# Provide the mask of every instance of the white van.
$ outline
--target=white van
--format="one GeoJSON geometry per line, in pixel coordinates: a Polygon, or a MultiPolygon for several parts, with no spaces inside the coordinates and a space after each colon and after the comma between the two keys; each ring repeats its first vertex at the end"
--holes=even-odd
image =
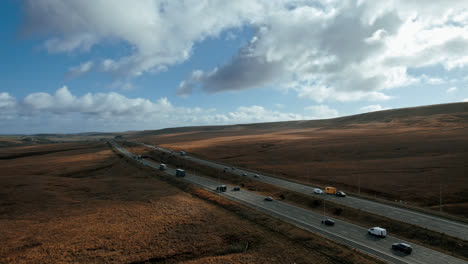
{"type": "Polygon", "coordinates": [[[378,227],[374,227],[369,229],[368,230],[368,234],[379,237],[383,238],[386,237],[387,233],[386,229],[378,227]]]}

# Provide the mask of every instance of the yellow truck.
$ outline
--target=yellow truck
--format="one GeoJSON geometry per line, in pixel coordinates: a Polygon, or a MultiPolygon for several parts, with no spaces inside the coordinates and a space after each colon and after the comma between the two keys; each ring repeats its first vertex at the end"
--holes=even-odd
{"type": "Polygon", "coordinates": [[[337,191],[338,190],[334,187],[325,187],[325,193],[335,195],[337,191]]]}

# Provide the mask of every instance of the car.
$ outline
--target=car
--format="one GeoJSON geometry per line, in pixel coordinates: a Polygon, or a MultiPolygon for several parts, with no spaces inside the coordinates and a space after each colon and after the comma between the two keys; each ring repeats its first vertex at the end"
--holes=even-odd
{"type": "Polygon", "coordinates": [[[407,254],[411,254],[412,250],[412,249],[411,245],[404,243],[403,243],[399,242],[401,243],[396,243],[392,244],[392,250],[399,251],[407,254]]]}
{"type": "Polygon", "coordinates": [[[249,176],[245,173],[242,173],[242,176],[249,176]]]}
{"type": "Polygon", "coordinates": [[[345,193],[342,191],[338,191],[336,194],[336,196],[341,197],[346,197],[346,193],[345,193]]]}
{"type": "Polygon", "coordinates": [[[259,175],[258,174],[254,174],[253,177],[258,178],[259,178],[259,175]]]}
{"type": "Polygon", "coordinates": [[[335,222],[333,220],[329,219],[324,219],[326,220],[322,220],[321,223],[329,226],[334,226],[335,222]]]}
{"type": "Polygon", "coordinates": [[[315,194],[323,194],[323,191],[321,189],[317,188],[315,188],[314,191],[315,194]]]}
{"type": "Polygon", "coordinates": [[[273,198],[270,196],[268,196],[263,199],[266,201],[273,201],[273,198]]]}
{"type": "Polygon", "coordinates": [[[378,237],[385,238],[387,234],[387,233],[386,229],[379,227],[373,227],[369,229],[368,230],[368,234],[378,237]]]}
{"type": "Polygon", "coordinates": [[[219,192],[226,192],[227,188],[226,185],[220,185],[216,187],[216,191],[219,192]]]}
{"type": "Polygon", "coordinates": [[[240,187],[239,186],[235,186],[235,188],[234,186],[232,190],[235,191],[240,191],[240,187]]]}

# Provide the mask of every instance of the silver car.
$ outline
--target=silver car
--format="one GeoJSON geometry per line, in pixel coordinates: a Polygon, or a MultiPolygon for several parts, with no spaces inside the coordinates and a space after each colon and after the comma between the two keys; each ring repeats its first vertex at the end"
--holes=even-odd
{"type": "Polygon", "coordinates": [[[317,188],[315,188],[314,191],[315,194],[323,194],[323,191],[321,189],[317,188]]]}

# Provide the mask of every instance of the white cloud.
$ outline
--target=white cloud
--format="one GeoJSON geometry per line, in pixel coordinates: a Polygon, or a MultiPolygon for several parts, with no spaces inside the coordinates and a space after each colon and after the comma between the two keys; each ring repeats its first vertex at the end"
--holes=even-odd
{"type": "Polygon", "coordinates": [[[78,77],[85,74],[90,71],[93,67],[94,66],[94,62],[90,61],[80,64],[79,66],[71,67],[66,75],[66,78],[73,78],[78,77]]]}
{"type": "Polygon", "coordinates": [[[432,77],[425,74],[422,75],[417,78],[422,82],[426,84],[434,85],[438,85],[446,83],[446,80],[443,79],[438,77],[432,77]]]}
{"type": "Polygon", "coordinates": [[[447,89],[446,92],[446,93],[450,94],[456,92],[457,91],[457,87],[451,87],[447,89]]]}
{"type": "Polygon", "coordinates": [[[311,112],[312,114],[312,119],[322,119],[338,117],[339,115],[338,111],[329,107],[326,105],[317,105],[315,106],[311,106],[305,107],[305,110],[311,112]]]}
{"type": "MultiPolygon", "coordinates": [[[[342,1],[323,2],[317,5],[306,5],[298,4],[291,8],[280,8],[271,13],[265,14],[264,20],[250,44],[243,48],[230,62],[205,73],[201,79],[187,79],[192,84],[198,82],[204,91],[209,92],[244,89],[274,85],[297,91],[299,96],[312,99],[318,102],[329,100],[347,101],[366,100],[373,101],[391,99],[383,91],[387,89],[409,86],[418,82],[418,78],[408,75],[408,68],[417,68],[441,64],[447,70],[468,65],[468,22],[463,14],[467,12],[468,2],[444,4],[437,2],[428,3],[419,1],[360,1],[356,4],[352,2],[342,1]],[[249,73],[254,72],[259,74],[240,74],[244,68],[249,73]]],[[[433,84],[440,83],[440,79],[429,76],[427,82],[433,84]]]]}
{"type": "Polygon", "coordinates": [[[278,103],[276,103],[275,106],[276,107],[280,109],[281,109],[285,107],[284,104],[278,103]]]}
{"type": "Polygon", "coordinates": [[[278,121],[297,120],[301,120],[305,118],[300,114],[288,113],[284,113],[277,111],[265,109],[264,107],[255,105],[248,107],[243,106],[239,107],[236,111],[230,112],[224,115],[226,123],[247,123],[270,122],[278,121]]]}
{"type": "MultiPolygon", "coordinates": [[[[192,56],[194,46],[208,38],[218,37],[223,33],[245,27],[253,27],[256,36],[228,62],[211,69],[195,70],[177,89],[178,95],[189,95],[196,86],[208,93],[249,89],[264,86],[291,89],[290,83],[299,96],[321,102],[325,100],[351,101],[362,100],[376,101],[390,99],[385,91],[392,88],[409,86],[421,80],[408,74],[408,70],[441,65],[447,72],[457,68],[465,68],[468,64],[468,2],[456,0],[434,1],[406,0],[372,1],[338,1],[318,0],[313,2],[272,0],[207,1],[185,0],[163,1],[151,0],[129,1],[84,0],[80,1],[28,0],[24,4],[28,21],[25,32],[43,32],[49,37],[44,44],[48,52],[88,52],[97,44],[114,45],[125,51],[121,57],[95,59],[96,68],[113,74],[120,82],[128,83],[128,79],[142,74],[164,71],[173,65],[184,62],[192,56]]],[[[443,80],[427,75],[427,84],[440,84],[443,80]]],[[[76,72],[86,72],[77,67],[76,72]]]]}
{"type": "Polygon", "coordinates": [[[128,98],[118,93],[112,92],[106,93],[86,94],[80,97],[73,95],[65,85],[53,94],[43,93],[33,93],[18,101],[7,93],[0,93],[0,133],[76,132],[89,131],[113,131],[155,129],[167,127],[174,127],[196,125],[214,125],[281,121],[306,119],[311,117],[298,114],[270,110],[258,105],[238,107],[235,111],[220,113],[213,109],[205,109],[197,107],[190,108],[174,106],[168,99],[164,97],[154,101],[142,98],[128,98]],[[22,128],[22,131],[12,130],[22,128]]]}
{"type": "Polygon", "coordinates": [[[0,120],[5,119],[12,119],[16,110],[16,100],[6,92],[2,92],[1,94],[0,92],[0,120]]]}
{"type": "Polygon", "coordinates": [[[468,102],[468,98],[464,98],[466,99],[463,99],[463,102],[468,102]]]}
{"type": "Polygon", "coordinates": [[[361,112],[372,112],[384,110],[391,109],[389,108],[380,106],[382,105],[377,104],[375,105],[371,105],[365,106],[360,108],[361,112]]]}
{"type": "Polygon", "coordinates": [[[130,1],[85,0],[77,1],[35,0],[26,0],[24,5],[27,16],[27,21],[24,32],[41,32],[54,36],[45,42],[45,48],[50,52],[72,52],[76,51],[89,52],[97,43],[103,43],[107,45],[130,45],[129,54],[119,58],[105,58],[104,62],[112,62],[112,67],[102,67],[106,70],[118,74],[130,76],[137,76],[145,72],[152,72],[164,69],[168,66],[185,61],[191,56],[194,44],[202,41],[208,37],[215,37],[225,30],[238,27],[254,22],[258,16],[275,3],[259,3],[248,0],[230,1],[226,2],[186,0],[162,1],[152,0],[130,1]]]}

